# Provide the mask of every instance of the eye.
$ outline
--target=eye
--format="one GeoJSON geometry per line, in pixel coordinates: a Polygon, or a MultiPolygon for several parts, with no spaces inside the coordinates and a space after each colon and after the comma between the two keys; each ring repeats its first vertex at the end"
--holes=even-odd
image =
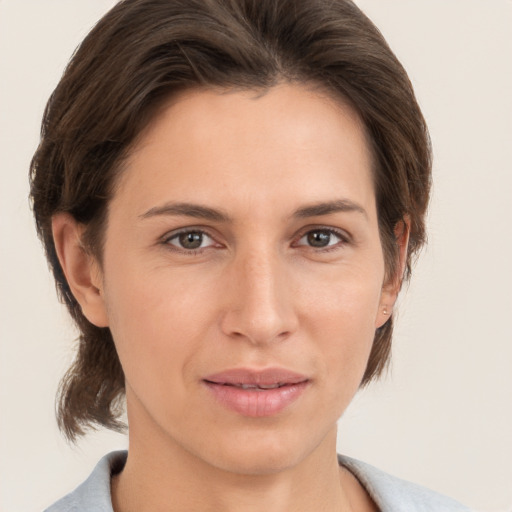
{"type": "Polygon", "coordinates": [[[315,248],[321,249],[335,246],[348,240],[343,235],[331,229],[315,229],[307,232],[298,240],[297,245],[306,245],[315,248]]]}
{"type": "Polygon", "coordinates": [[[212,246],[216,243],[209,235],[202,231],[198,230],[188,230],[176,233],[165,239],[165,243],[182,250],[192,251],[212,246]]]}

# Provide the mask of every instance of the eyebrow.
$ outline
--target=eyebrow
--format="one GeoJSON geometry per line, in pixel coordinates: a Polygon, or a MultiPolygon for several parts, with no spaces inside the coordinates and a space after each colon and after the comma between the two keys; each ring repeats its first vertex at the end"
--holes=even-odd
{"type": "Polygon", "coordinates": [[[225,213],[219,210],[191,203],[181,202],[177,203],[167,203],[161,206],[153,207],[138,217],[144,219],[162,215],[172,215],[185,216],[204,219],[219,222],[230,222],[231,218],[225,213]]]}
{"type": "Polygon", "coordinates": [[[334,201],[315,203],[298,209],[294,212],[293,217],[302,219],[303,218],[326,215],[341,212],[356,212],[360,213],[366,217],[368,217],[366,210],[360,205],[350,200],[344,199],[334,200],[334,201]]]}
{"type": "MultiPolygon", "coordinates": [[[[139,216],[142,219],[151,218],[156,216],[169,215],[185,216],[219,222],[223,222],[227,223],[232,222],[232,218],[226,213],[220,210],[192,203],[180,202],[171,202],[163,205],[154,207],[139,216]]],[[[321,216],[341,212],[358,212],[368,217],[366,210],[358,204],[352,201],[345,199],[336,200],[316,203],[299,208],[292,215],[293,218],[302,219],[310,217],[321,216]]]]}

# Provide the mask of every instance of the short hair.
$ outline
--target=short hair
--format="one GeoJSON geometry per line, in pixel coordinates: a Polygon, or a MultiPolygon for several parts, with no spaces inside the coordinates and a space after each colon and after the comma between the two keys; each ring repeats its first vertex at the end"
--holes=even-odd
{"type": "MultiPolygon", "coordinates": [[[[408,76],[376,27],[351,0],[122,0],[99,21],[76,50],[44,111],[40,143],[30,165],[31,196],[38,234],[43,243],[61,300],[65,303],[80,332],[75,360],[62,380],[57,400],[57,420],[62,431],[71,441],[84,434],[86,428],[101,425],[114,430],[123,430],[124,376],[109,328],[93,326],[84,316],[69,287],[57,257],[51,227],[52,215],[66,211],[85,227],[83,246],[101,262],[108,203],[115,190],[116,177],[137,136],[152,120],[165,101],[181,90],[199,87],[265,91],[279,83],[313,83],[353,106],[364,124],[373,158],[373,172],[379,227],[387,278],[396,274],[398,249],[394,228],[406,218],[411,224],[405,278],[410,277],[411,261],[425,240],[425,218],[431,182],[431,153],[428,131],[408,76]]],[[[380,375],[389,360],[393,323],[391,318],[376,332],[361,386],[380,375]]]]}

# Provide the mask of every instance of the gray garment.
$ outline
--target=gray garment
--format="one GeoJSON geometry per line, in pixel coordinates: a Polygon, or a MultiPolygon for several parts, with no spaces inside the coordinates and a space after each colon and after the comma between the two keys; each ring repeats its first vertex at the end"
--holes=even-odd
{"type": "MultiPolygon", "coordinates": [[[[345,456],[338,456],[340,465],[346,467],[361,483],[373,499],[381,512],[471,512],[468,508],[451,499],[436,493],[418,485],[394,477],[367,464],[345,456]]],[[[127,455],[127,451],[116,451],[104,456],[99,462],[88,479],[79,486],[72,492],[48,508],[45,512],[113,512],[110,491],[110,483],[111,475],[121,471],[125,463],[127,455]]]]}

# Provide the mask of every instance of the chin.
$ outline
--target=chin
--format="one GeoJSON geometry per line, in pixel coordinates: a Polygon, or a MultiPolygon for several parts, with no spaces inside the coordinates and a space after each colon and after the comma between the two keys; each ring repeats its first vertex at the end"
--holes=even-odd
{"type": "Polygon", "coordinates": [[[227,440],[220,440],[212,445],[201,454],[204,460],[207,456],[212,466],[229,472],[244,475],[269,475],[279,473],[290,469],[296,466],[305,459],[321,444],[326,441],[325,436],[314,437],[309,430],[306,440],[303,432],[275,428],[270,431],[247,431],[236,434],[232,433],[227,440]]]}
{"type": "Polygon", "coordinates": [[[215,466],[225,471],[241,475],[255,476],[258,475],[270,475],[280,473],[294,467],[300,462],[301,458],[297,451],[292,453],[285,450],[281,450],[277,452],[258,450],[244,450],[239,453],[215,457],[214,462],[215,466]]]}

